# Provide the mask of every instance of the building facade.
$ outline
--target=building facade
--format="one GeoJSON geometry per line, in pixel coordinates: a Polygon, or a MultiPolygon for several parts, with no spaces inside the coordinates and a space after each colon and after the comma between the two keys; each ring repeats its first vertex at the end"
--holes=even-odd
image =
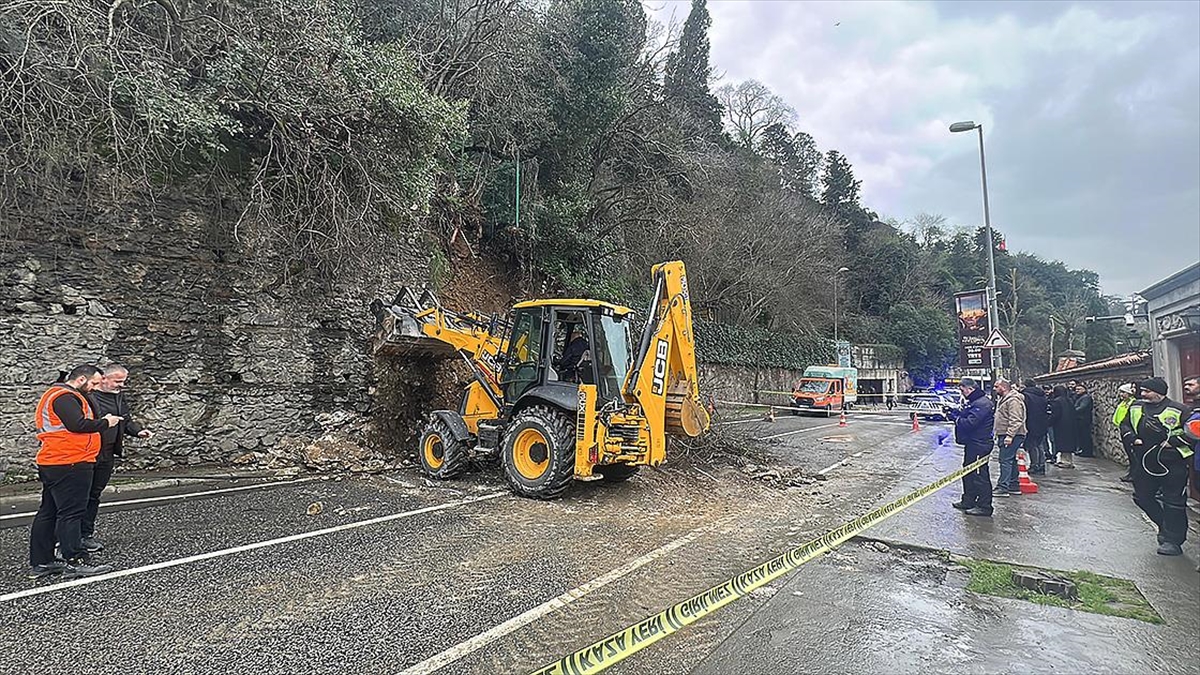
{"type": "Polygon", "coordinates": [[[882,403],[883,397],[907,392],[912,389],[912,381],[905,369],[902,351],[894,345],[886,344],[863,344],[850,347],[850,364],[858,369],[858,390],[862,403],[882,403]]]}
{"type": "Polygon", "coordinates": [[[1200,262],[1153,285],[1140,293],[1146,301],[1152,345],[1151,349],[1155,375],[1164,379],[1168,382],[1171,399],[1182,399],[1182,382],[1187,377],[1200,374],[1200,262]]]}

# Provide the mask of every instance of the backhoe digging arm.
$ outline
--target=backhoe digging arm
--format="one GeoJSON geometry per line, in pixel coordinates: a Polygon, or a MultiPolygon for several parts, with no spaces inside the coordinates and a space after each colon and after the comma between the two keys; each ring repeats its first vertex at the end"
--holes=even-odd
{"type": "MultiPolygon", "coordinates": [[[[647,321],[624,389],[625,401],[640,405],[651,425],[664,424],[667,433],[695,438],[708,429],[711,420],[700,399],[692,315],[684,265],[679,260],[656,265],[652,270],[654,293],[647,316],[647,321]]],[[[653,432],[651,437],[661,437],[653,432]]]]}

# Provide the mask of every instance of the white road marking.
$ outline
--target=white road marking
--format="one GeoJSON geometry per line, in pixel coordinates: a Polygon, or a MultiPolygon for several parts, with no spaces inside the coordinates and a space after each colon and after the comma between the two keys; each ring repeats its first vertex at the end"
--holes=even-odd
{"type": "Polygon", "coordinates": [[[480,633],[402,671],[399,675],[424,675],[434,672],[567,605],[615,581],[695,540],[705,528],[701,527],[648,553],[562,594],[544,603],[506,621],[484,632],[480,633]]]}
{"type": "Polygon", "coordinates": [[[818,474],[823,475],[832,470],[849,462],[853,458],[857,458],[863,455],[865,451],[859,451],[819,471],[818,474]]]}
{"type": "MultiPolygon", "coordinates": [[[[284,481],[273,481],[249,485],[203,491],[190,492],[154,497],[105,502],[101,502],[100,507],[111,507],[135,504],[185,499],[195,497],[251,490],[264,488],[303,483],[319,480],[313,477],[284,481]]],[[[1,515],[0,520],[5,520],[31,517],[36,515],[36,511],[1,515]]]]}
{"type": "Polygon", "coordinates": [[[830,423],[791,431],[767,436],[759,437],[754,439],[759,441],[772,439],[802,433],[813,431],[825,428],[836,427],[839,423],[830,423]]]}
{"type": "Polygon", "coordinates": [[[726,425],[741,424],[751,422],[764,422],[768,421],[761,417],[752,417],[750,418],[739,419],[719,422],[715,423],[719,426],[720,425],[726,425]]]}
{"type": "Polygon", "coordinates": [[[396,520],[507,496],[508,492],[499,492],[419,509],[331,527],[284,537],[156,563],[95,576],[75,579],[56,584],[0,595],[0,602],[5,602],[35,596],[69,588],[173,567],[302,540],[396,520]]]}

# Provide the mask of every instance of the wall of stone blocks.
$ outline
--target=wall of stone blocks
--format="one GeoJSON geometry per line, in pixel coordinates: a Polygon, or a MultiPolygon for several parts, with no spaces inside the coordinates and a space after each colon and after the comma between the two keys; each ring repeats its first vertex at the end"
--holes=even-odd
{"type": "Polygon", "coordinates": [[[367,342],[374,324],[367,305],[376,296],[392,297],[401,284],[422,284],[428,277],[430,247],[421,231],[388,235],[395,264],[317,287],[284,282],[277,271],[257,264],[234,236],[233,213],[214,213],[209,199],[180,196],[155,201],[132,199],[89,206],[74,204],[54,206],[38,217],[0,214],[7,237],[0,251],[0,349],[0,470],[28,467],[37,450],[32,418],[38,397],[61,371],[80,363],[120,363],[130,368],[129,392],[137,418],[159,433],[154,439],[130,443],[129,466],[158,467],[228,461],[251,450],[268,448],[285,438],[318,434],[317,415],[346,411],[367,416],[377,404],[370,395],[377,380],[367,342]]]}

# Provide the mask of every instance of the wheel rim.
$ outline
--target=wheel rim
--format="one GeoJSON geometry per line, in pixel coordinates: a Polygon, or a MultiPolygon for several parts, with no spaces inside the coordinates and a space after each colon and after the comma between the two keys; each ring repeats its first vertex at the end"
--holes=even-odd
{"type": "Polygon", "coordinates": [[[518,473],[527,480],[537,480],[545,474],[549,466],[549,444],[543,434],[536,429],[528,428],[519,432],[514,442],[513,449],[513,463],[518,473]]]}
{"type": "Polygon", "coordinates": [[[426,438],[423,444],[423,454],[426,465],[433,470],[438,470],[443,466],[445,449],[443,441],[440,435],[435,433],[430,433],[426,438]]]}

